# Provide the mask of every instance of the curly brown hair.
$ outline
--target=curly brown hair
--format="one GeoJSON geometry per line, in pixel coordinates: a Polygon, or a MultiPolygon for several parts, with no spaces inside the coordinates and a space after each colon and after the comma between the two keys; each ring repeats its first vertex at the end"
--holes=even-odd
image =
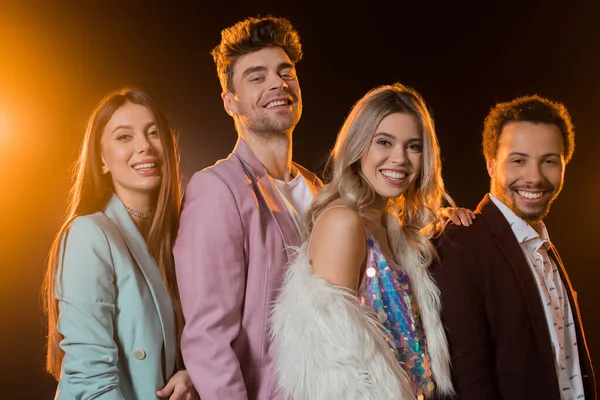
{"type": "Polygon", "coordinates": [[[574,136],[574,129],[570,115],[565,106],[561,103],[555,102],[537,95],[520,97],[508,102],[499,103],[493,107],[485,119],[483,134],[483,152],[486,159],[490,160],[494,159],[497,153],[499,140],[505,125],[511,122],[530,122],[536,124],[552,124],[557,126],[560,130],[563,136],[565,162],[568,163],[572,157],[575,145],[574,136]]]}
{"type": "Polygon", "coordinates": [[[223,91],[234,92],[233,83],[233,67],[236,61],[242,56],[269,47],[280,47],[287,55],[294,65],[301,60],[303,54],[298,33],[287,19],[268,16],[264,18],[255,18],[251,17],[237,23],[221,32],[221,42],[211,51],[223,91]]]}

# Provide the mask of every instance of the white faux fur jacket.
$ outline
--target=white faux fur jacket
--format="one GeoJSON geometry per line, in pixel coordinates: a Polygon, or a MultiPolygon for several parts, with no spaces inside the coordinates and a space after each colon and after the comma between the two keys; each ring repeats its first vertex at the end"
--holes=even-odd
{"type": "MultiPolygon", "coordinates": [[[[305,243],[301,249],[296,248],[297,256],[289,267],[278,299],[271,314],[271,336],[276,364],[279,390],[289,399],[298,400],[410,400],[415,399],[408,377],[393,355],[382,332],[383,328],[372,311],[360,305],[357,297],[345,289],[334,286],[312,272],[305,243]]],[[[418,267],[420,255],[408,242],[395,216],[387,214],[388,236],[397,261],[404,268],[410,277],[414,296],[419,305],[427,342],[437,393],[454,395],[450,374],[450,360],[447,341],[440,317],[440,293],[427,269],[418,267]]]]}

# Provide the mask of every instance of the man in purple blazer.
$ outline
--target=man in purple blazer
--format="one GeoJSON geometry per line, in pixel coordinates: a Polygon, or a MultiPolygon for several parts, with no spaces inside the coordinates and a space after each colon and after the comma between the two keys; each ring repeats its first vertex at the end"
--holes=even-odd
{"type": "Polygon", "coordinates": [[[440,240],[438,249],[441,262],[431,268],[442,294],[442,317],[449,341],[455,388],[460,400],[596,400],[594,373],[587,347],[576,295],[556,249],[551,242],[543,219],[563,187],[565,169],[574,151],[574,132],[569,114],[563,105],[537,96],[530,96],[495,105],[486,119],[483,136],[483,148],[491,183],[490,193],[483,198],[476,211],[477,218],[470,227],[450,226],[440,240]]]}
{"type": "Polygon", "coordinates": [[[298,35],[287,19],[270,18],[248,18],[222,31],[222,42],[212,51],[223,90],[222,97],[225,110],[233,118],[239,138],[234,150],[227,158],[195,174],[187,188],[174,252],[179,286],[186,323],[181,342],[184,361],[195,386],[203,400],[263,400],[278,399],[268,332],[268,317],[291,255],[288,246],[300,246],[304,235],[303,216],[321,183],[314,174],[292,162],[292,132],[301,116],[302,102],[295,64],[303,57],[298,35]]]}

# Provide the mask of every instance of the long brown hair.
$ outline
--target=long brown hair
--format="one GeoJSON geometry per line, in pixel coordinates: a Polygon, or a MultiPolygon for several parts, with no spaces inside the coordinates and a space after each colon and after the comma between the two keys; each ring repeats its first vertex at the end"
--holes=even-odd
{"type": "Polygon", "coordinates": [[[423,266],[428,265],[436,256],[435,248],[430,244],[430,238],[439,233],[441,225],[436,224],[441,211],[442,202],[444,198],[453,205],[453,201],[445,192],[441,171],[440,150],[432,118],[422,97],[412,89],[397,83],[374,88],[370,91],[354,105],[340,130],[328,163],[331,175],[330,182],[321,188],[317,197],[307,212],[306,217],[307,225],[311,233],[316,218],[331,202],[340,199],[355,209],[365,219],[373,219],[372,206],[376,199],[376,194],[372,186],[362,173],[360,161],[367,153],[377,128],[382,120],[389,115],[396,113],[405,113],[413,116],[423,138],[423,165],[420,175],[405,194],[397,198],[388,200],[388,209],[396,214],[407,237],[418,250],[422,257],[423,266]]]}
{"type": "Polygon", "coordinates": [[[63,337],[57,330],[59,311],[56,290],[61,242],[76,217],[93,213],[103,211],[114,192],[110,174],[103,174],[101,170],[100,139],[104,128],[111,118],[115,111],[127,103],[139,104],[151,111],[155,119],[164,151],[164,161],[162,165],[162,178],[157,198],[157,203],[147,238],[148,250],[155,260],[171,298],[176,316],[178,338],[183,327],[183,317],[176,280],[172,250],[178,227],[181,202],[181,184],[179,166],[179,154],[176,134],[167,115],[146,92],[133,88],[125,88],[108,94],[98,103],[89,120],[79,155],[74,167],[72,186],[64,220],[51,246],[42,291],[45,311],[48,318],[48,330],[46,370],[58,380],[60,376],[62,360],[65,355],[59,345],[63,337]]]}

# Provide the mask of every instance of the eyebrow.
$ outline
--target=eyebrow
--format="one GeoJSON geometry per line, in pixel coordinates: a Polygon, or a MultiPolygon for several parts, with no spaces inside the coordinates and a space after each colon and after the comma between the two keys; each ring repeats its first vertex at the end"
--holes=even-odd
{"type": "Polygon", "coordinates": [[[257,66],[253,67],[250,67],[246,69],[243,73],[242,77],[244,78],[249,75],[255,72],[260,72],[265,71],[268,69],[264,66],[257,66]]]}
{"type": "MultiPolygon", "coordinates": [[[[255,67],[250,67],[245,70],[242,75],[242,79],[253,73],[258,72],[262,72],[267,71],[267,67],[263,66],[253,66],[255,67]]],[[[286,62],[281,62],[277,67],[277,71],[280,71],[284,69],[290,68],[294,68],[294,65],[290,63],[286,62]]]]}
{"type": "MultiPolygon", "coordinates": [[[[377,132],[374,136],[374,138],[381,137],[383,136],[384,137],[395,140],[397,138],[393,135],[385,132],[377,132]]],[[[421,142],[424,140],[421,138],[412,138],[406,141],[408,142],[412,142],[417,141],[421,142]]]]}
{"type": "MultiPolygon", "coordinates": [[[[541,158],[553,157],[557,157],[560,158],[561,156],[561,154],[555,153],[546,153],[541,156],[541,158]]],[[[510,156],[514,156],[529,157],[529,155],[525,153],[519,152],[512,152],[508,155],[510,156]]]]}
{"type": "MultiPolygon", "coordinates": [[[[120,125],[116,127],[115,127],[111,133],[112,134],[116,132],[117,130],[122,129],[132,129],[134,128],[130,125],[120,125]]],[[[144,126],[144,130],[145,130],[152,126],[157,126],[157,125],[156,121],[151,121],[144,126]]]]}
{"type": "Polygon", "coordinates": [[[279,64],[277,70],[280,71],[284,69],[291,68],[293,69],[294,67],[294,65],[290,63],[287,62],[283,62],[279,64]]]}
{"type": "Polygon", "coordinates": [[[117,130],[122,129],[132,129],[132,126],[130,125],[120,125],[116,127],[115,127],[111,133],[115,133],[117,130]]]}
{"type": "Polygon", "coordinates": [[[385,137],[391,139],[395,139],[395,136],[392,135],[388,133],[382,132],[377,132],[374,136],[374,138],[381,137],[385,137]]]}

